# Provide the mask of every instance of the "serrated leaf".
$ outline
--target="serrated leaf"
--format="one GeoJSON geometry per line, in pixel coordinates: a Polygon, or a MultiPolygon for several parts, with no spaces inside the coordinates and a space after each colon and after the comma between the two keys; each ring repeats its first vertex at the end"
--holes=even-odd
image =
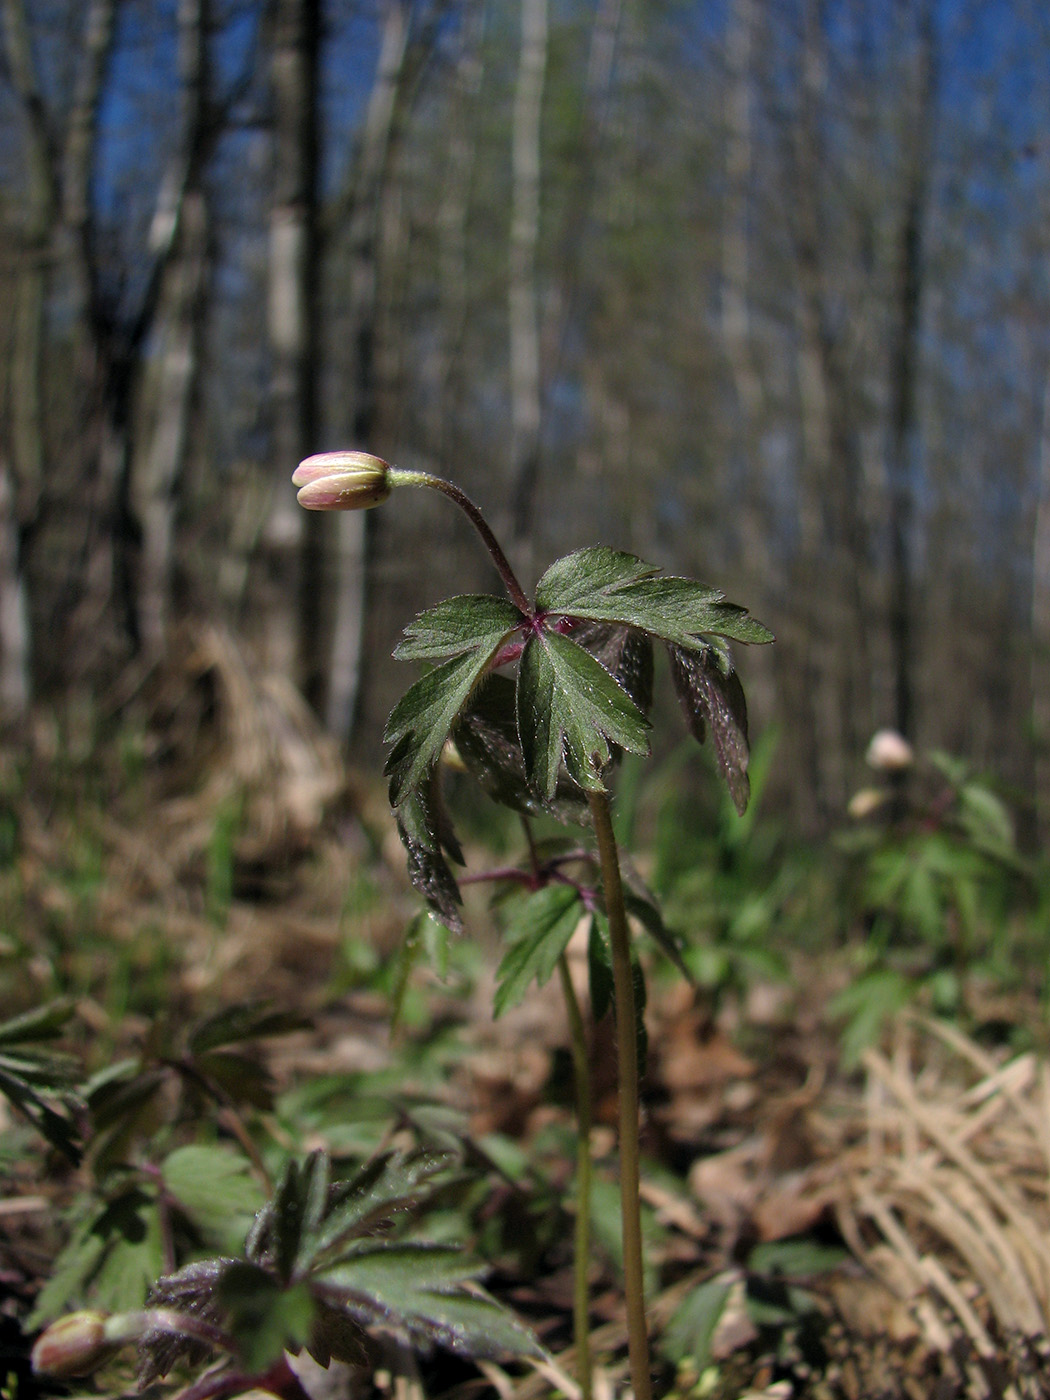
{"type": "Polygon", "coordinates": [[[64,1000],[57,1000],[8,1019],[0,1024],[0,1046],[5,1048],[30,1042],[53,1039],[59,1033],[71,1017],[74,1009],[72,1003],[64,1000]]]}
{"type": "Polygon", "coordinates": [[[437,841],[427,829],[425,821],[418,820],[421,804],[419,793],[408,796],[396,812],[396,824],[399,837],[406,852],[409,878],[414,888],[424,897],[432,914],[454,932],[462,932],[462,921],[459,911],[461,896],[458,885],[437,841]],[[410,827],[404,819],[407,813],[413,819],[410,827]],[[422,833],[421,840],[416,833],[422,833]]]}
{"type": "MultiPolygon", "coordinates": [[[[8,1058],[3,1056],[0,1060],[0,1093],[33,1124],[48,1143],[75,1165],[80,1162],[81,1152],[76,1140],[77,1132],[71,1120],[52,1105],[33,1085],[25,1075],[18,1072],[18,1062],[2,1062],[8,1058]]],[[[49,1080],[51,1075],[43,1075],[44,1080],[49,1080]]]]}
{"type": "Polygon", "coordinates": [[[48,1277],[37,1297],[33,1308],[25,1324],[26,1330],[31,1332],[54,1320],[74,1301],[82,1298],[87,1282],[96,1269],[106,1246],[102,1238],[93,1230],[94,1218],[89,1218],[74,1233],[68,1242],[51,1263],[48,1277]]]}
{"type": "Polygon", "coordinates": [[[548,801],[538,795],[528,784],[517,727],[515,682],[505,675],[489,674],[480,684],[457,720],[451,735],[456,748],[469,772],[492,799],[516,811],[532,816],[549,815],[560,821],[578,824],[587,819],[587,807],[579,788],[563,778],[558,782],[553,798],[548,801]]]}
{"type": "Polygon", "coordinates": [[[460,595],[445,600],[421,614],[405,628],[404,637],[394,651],[395,658],[401,660],[439,660],[460,655],[466,652],[494,651],[514,629],[524,621],[521,613],[509,601],[490,595],[460,595]]]}
{"type": "Polygon", "coordinates": [[[168,1192],[202,1231],[225,1247],[232,1248],[241,1244],[251,1219],[262,1206],[262,1192],[250,1173],[249,1164],[244,1158],[223,1147],[204,1145],[190,1145],[175,1150],[160,1164],[161,1177],[168,1192]]]}
{"type": "Polygon", "coordinates": [[[537,585],[536,604],[538,610],[577,614],[576,606],[605,592],[624,587],[658,573],[659,569],[628,553],[600,546],[576,551],[556,561],[545,572],[537,585]]]}
{"type": "Polygon", "coordinates": [[[566,637],[547,631],[529,638],[520,661],[517,695],[518,727],[529,780],[539,794],[548,800],[553,797],[563,759],[570,777],[584,790],[603,791],[602,771],[610,760],[612,743],[634,753],[648,754],[648,721],[619,684],[588,652],[566,637]]]}
{"type": "Polygon", "coordinates": [[[389,1223],[398,1215],[418,1204],[432,1189],[432,1179],[448,1167],[452,1158],[446,1154],[421,1154],[411,1157],[390,1153],[376,1158],[350,1180],[338,1183],[331,1190],[328,1206],[322,1219],[302,1238],[301,1267],[312,1270],[337,1263],[342,1249],[352,1247],[354,1241],[389,1223]]]}
{"type": "Polygon", "coordinates": [[[408,689],[391,711],[383,738],[393,747],[384,770],[390,778],[390,799],[392,806],[397,807],[407,792],[418,787],[438,757],[456,718],[492,657],[497,646],[487,642],[485,646],[456,657],[426,673],[408,689]]]}
{"type": "Polygon", "coordinates": [[[194,1067],[213,1089],[233,1102],[267,1110],[273,1106],[273,1081],[265,1064],[258,1059],[226,1050],[220,1050],[196,1056],[194,1067]]]}
{"type": "Polygon", "coordinates": [[[709,650],[687,650],[673,645],[668,647],[673,682],[688,728],[698,742],[702,743],[709,725],[716,759],[738,814],[744,814],[750,795],[750,785],[747,773],[749,758],[746,703],[743,689],[735,670],[724,671],[709,650]]]}
{"type": "Polygon", "coordinates": [[[528,987],[535,980],[540,987],[549,980],[583,913],[583,907],[577,891],[571,886],[552,884],[528,896],[522,901],[507,929],[508,936],[514,940],[501,962],[497,972],[497,988],[494,1000],[494,1014],[497,1018],[507,1009],[521,1001],[528,987]]]}
{"type": "Polygon", "coordinates": [[[304,1215],[314,1168],[312,1157],[301,1165],[293,1159],[287,1163],[272,1197],[258,1214],[247,1236],[245,1251],[252,1262],[271,1265],[280,1279],[285,1282],[290,1278],[301,1247],[304,1215]]]}
{"type": "Polygon", "coordinates": [[[702,1372],[710,1363],[712,1339],[734,1288],[734,1279],[721,1276],[707,1280],[689,1292],[672,1316],[659,1342],[659,1350],[672,1364],[677,1365],[688,1359],[692,1362],[697,1372],[702,1372]]]}
{"type": "MultiPolygon", "coordinates": [[[[174,1273],[161,1276],[150,1290],[147,1299],[147,1309],[167,1309],[186,1314],[217,1327],[222,1325],[222,1312],[219,1302],[219,1292],[223,1275],[240,1261],[219,1257],[190,1263],[174,1273]]],[[[139,1343],[137,1378],[141,1390],[169,1372],[178,1363],[201,1364],[214,1349],[198,1338],[156,1327],[146,1331],[139,1343]]]]}
{"type": "Polygon", "coordinates": [[[349,1311],[367,1325],[379,1325],[403,1336],[421,1351],[438,1344],[471,1357],[492,1358],[542,1354],[531,1334],[476,1285],[469,1290],[464,1287],[478,1272],[458,1251],[447,1246],[416,1243],[374,1246],[321,1276],[318,1283],[324,1297],[338,1296],[349,1311]]]}
{"type": "Polygon", "coordinates": [[[111,1231],[111,1240],[100,1266],[92,1280],[91,1296],[94,1303],[105,1311],[122,1312],[136,1309],[142,1306],[151,1287],[163,1268],[163,1239],[156,1202],[143,1198],[136,1207],[130,1206],[118,1229],[111,1231]]]}
{"type": "Polygon", "coordinates": [[[544,613],[627,625],[689,649],[705,634],[715,634],[748,643],[772,642],[772,634],[743,608],[725,601],[723,593],[687,578],[659,575],[656,569],[633,556],[600,547],[575,552],[550,567],[537,588],[537,608],[544,613]]]}
{"type": "Polygon", "coordinates": [[[191,1033],[188,1040],[188,1050],[196,1055],[249,1040],[300,1030],[309,1024],[299,1013],[274,1010],[264,1003],[242,1003],[225,1009],[201,1022],[191,1033]]]}
{"type": "Polygon", "coordinates": [[[159,1068],[136,1072],[137,1066],[131,1061],[126,1067],[127,1077],[113,1078],[96,1084],[87,1095],[88,1107],[97,1130],[111,1125],[124,1126],[137,1119],[150,1106],[167,1079],[167,1071],[159,1068]]]}

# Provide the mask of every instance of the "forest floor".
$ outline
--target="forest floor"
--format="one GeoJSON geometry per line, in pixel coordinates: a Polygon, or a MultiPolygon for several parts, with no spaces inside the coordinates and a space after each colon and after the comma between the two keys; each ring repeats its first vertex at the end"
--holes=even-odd
{"type": "MultiPolygon", "coordinates": [[[[302,1374],[315,1399],[572,1396],[571,1268],[564,1221],[574,1173],[565,1012],[554,981],[495,1022],[490,1011],[498,944],[484,899],[468,892],[467,930],[441,974],[420,965],[410,975],[397,1029],[391,1025],[403,931],[416,905],[378,783],[350,781],[286,695],[259,698],[224,705],[225,733],[212,743],[208,706],[179,700],[162,732],[124,754],[119,801],[83,789],[92,761],[71,759],[74,739],[40,733],[8,807],[12,842],[3,895],[17,915],[0,948],[0,986],[7,1015],[60,990],[76,997],[74,1049],[93,1072],[143,1048],[160,1020],[179,1025],[230,1004],[259,1000],[302,1015],[304,1028],[268,1039],[262,1049],[275,1091],[262,1128],[293,1148],[356,1151],[395,1102],[454,1137],[486,1165],[482,1192],[461,1208],[461,1226],[492,1261],[490,1289],[529,1321],[556,1362],[554,1372],[471,1365],[442,1354],[367,1374],[340,1367],[302,1374]],[[197,757],[192,784],[182,761],[189,747],[197,757]]],[[[653,1339],[661,1396],[721,1400],[946,1400],[1050,1397],[1050,1072],[1045,1054],[909,1012],[848,1068],[826,1006],[848,977],[848,948],[787,955],[787,975],[710,998],[652,967],[644,1090],[643,1186],[653,1339]]],[[[25,1149],[0,1160],[0,1321],[20,1318],[49,1275],[63,1235],[62,1212],[90,1186],[88,1166],[71,1171],[25,1149]]],[[[614,1055],[604,1023],[591,1038],[598,1179],[592,1307],[596,1400],[626,1396],[625,1335],[616,1280],[614,1055]]],[[[979,1025],[1034,1024],[1038,1006],[988,994],[979,1025]]],[[[215,660],[198,656],[194,694],[215,660]]],[[[584,980],[584,952],[571,944],[570,956],[584,980]]],[[[222,677],[225,694],[248,678],[222,677]]]]}

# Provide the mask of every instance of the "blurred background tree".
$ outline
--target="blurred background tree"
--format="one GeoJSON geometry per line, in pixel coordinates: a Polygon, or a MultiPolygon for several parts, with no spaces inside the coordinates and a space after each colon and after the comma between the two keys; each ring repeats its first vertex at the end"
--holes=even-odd
{"type": "MultiPolygon", "coordinates": [[[[370,755],[396,683],[388,653],[405,618],[450,586],[462,588],[459,524],[420,500],[403,512],[311,519],[296,511],[288,476],[308,451],[348,445],[454,476],[504,524],[528,572],[574,545],[605,542],[721,584],[775,628],[779,647],[741,657],[757,727],[776,723],[783,738],[768,797],[808,831],[842,813],[871,731],[888,723],[994,770],[1046,824],[1050,771],[1050,15],[1034,0],[718,0],[4,0],[0,86],[0,702],[9,721],[83,691],[116,708],[165,657],[184,621],[223,620],[267,666],[291,673],[335,734],[370,755]]],[[[472,588],[489,585],[480,556],[472,588]]]]}

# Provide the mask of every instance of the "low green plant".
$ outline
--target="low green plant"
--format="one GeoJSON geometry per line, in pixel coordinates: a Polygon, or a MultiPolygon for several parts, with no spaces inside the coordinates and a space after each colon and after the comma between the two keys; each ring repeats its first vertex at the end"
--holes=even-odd
{"type": "Polygon", "coordinates": [[[541,1356],[529,1332],[480,1287],[477,1267],[456,1247],[419,1238],[414,1219],[436,1193],[453,1163],[439,1155],[381,1154],[350,1177],[339,1177],[326,1154],[317,1151],[300,1163],[292,1159],[249,1228],[241,1250],[197,1259],[155,1281],[143,1306],[68,1314],[41,1335],[33,1352],[36,1370],[62,1379],[92,1373],[125,1346],[137,1348],[139,1385],[145,1388],[180,1368],[198,1369],[218,1354],[228,1364],[207,1370],[182,1393],[183,1400],[210,1400],[257,1388],[293,1400],[305,1396],[286,1356],[305,1350],[324,1367],[334,1358],[354,1365],[375,1364],[384,1338],[420,1353],[439,1345],[472,1357],[541,1356]]]}
{"type": "MultiPolygon", "coordinates": [[[[449,499],[472,521],[502,581],[507,596],[463,595],[444,600],[409,623],[395,656],[427,667],[393,708],[387,725],[389,794],[413,880],[432,916],[454,932],[461,928],[460,889],[452,868],[463,856],[441,795],[441,760],[450,748],[490,797],[520,813],[526,824],[526,860],[488,872],[482,878],[526,893],[509,922],[510,947],[500,969],[497,1013],[558,969],[572,1030],[580,1126],[576,1309],[580,1383],[586,1398],[591,1386],[587,1346],[587,1195],[589,1118],[583,1020],[563,957],[580,921],[587,920],[592,1013],[615,1007],[618,1071],[622,1253],[631,1381],[636,1400],[648,1400],[652,1393],[645,1305],[639,1169],[639,1052],[644,979],[628,923],[632,912],[676,960],[681,960],[652,900],[624,881],[609,795],[610,773],[622,753],[648,754],[655,643],[662,644],[688,730],[699,741],[710,735],[718,765],[738,812],[745,810],[749,795],[746,703],[727,642],[764,643],[772,639],[767,629],[717,591],[689,579],[670,576],[632,555],[603,546],[579,550],[550,565],[529,597],[478,507],[453,483],[424,472],[399,470],[366,453],[325,453],[301,463],[294,477],[302,506],[317,510],[370,508],[403,487],[433,489],[449,499]],[[550,816],[588,831],[586,849],[538,843],[529,824],[550,816]]],[[[421,946],[426,926],[417,920],[412,937],[421,946]]]]}
{"type": "MultiPolygon", "coordinates": [[[[965,762],[937,750],[918,760],[903,748],[899,760],[884,772],[881,786],[862,789],[850,803],[855,826],[839,835],[837,843],[847,858],[844,906],[865,932],[860,976],[831,1003],[830,1012],[845,1022],[844,1047],[847,1064],[876,1036],[887,1018],[922,993],[935,1011],[954,1014],[964,1005],[966,987],[976,976],[988,975],[1001,986],[1016,976],[1007,933],[1013,912],[1030,897],[1035,887],[1031,867],[1018,851],[1010,809],[989,783],[974,773],[965,762]]],[[[879,744],[874,740],[868,755],[878,760],[879,744]]]]}

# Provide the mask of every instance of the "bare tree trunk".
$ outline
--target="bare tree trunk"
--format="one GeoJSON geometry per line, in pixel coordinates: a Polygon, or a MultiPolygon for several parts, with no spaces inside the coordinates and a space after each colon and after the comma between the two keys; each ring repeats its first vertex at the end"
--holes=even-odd
{"type": "Polygon", "coordinates": [[[28,185],[14,293],[13,330],[8,387],[8,411],[11,428],[11,446],[0,462],[0,517],[3,536],[0,551],[0,699],[16,718],[26,711],[31,693],[29,623],[18,527],[36,514],[44,466],[43,381],[43,344],[49,250],[57,211],[56,173],[35,72],[23,0],[4,0],[4,36],[7,67],[25,119],[28,185]]]}
{"type": "Polygon", "coordinates": [[[1036,826],[1041,848],[1050,840],[1050,697],[1050,372],[1044,388],[1041,433],[1039,446],[1037,491],[1033,529],[1032,556],[1031,655],[1030,671],[1031,721],[1035,762],[1036,826]]]}
{"type": "Polygon", "coordinates": [[[442,299],[441,338],[428,364],[432,388],[432,406],[427,435],[436,461],[443,464],[450,440],[459,386],[456,370],[467,322],[468,280],[466,230],[470,189],[477,151],[475,106],[483,75],[481,43],[485,12],[484,0],[469,0],[459,32],[459,50],[456,59],[447,170],[443,199],[438,212],[440,289],[442,299]]]}
{"type": "Polygon", "coordinates": [[[324,537],[329,526],[328,517],[299,512],[288,480],[298,461],[317,447],[320,352],[318,290],[320,247],[318,221],[319,110],[318,103],[321,11],[319,0],[277,0],[272,65],[274,112],[274,191],[270,222],[269,332],[272,361],[271,398],[273,415],[274,503],[267,534],[276,591],[268,606],[267,644],[272,667],[295,673],[306,697],[316,707],[321,703],[324,677],[323,592],[324,537]]]}
{"type": "MultiPolygon", "coordinates": [[[[383,192],[388,176],[399,111],[412,75],[407,61],[409,40],[409,9],[403,0],[386,0],[380,54],[368,106],[358,164],[340,205],[349,215],[350,311],[349,318],[354,350],[351,441],[363,450],[373,446],[376,398],[375,347],[383,192]]],[[[350,736],[359,703],[366,579],[368,514],[350,512],[339,515],[334,577],[334,621],[325,715],[329,730],[342,740],[350,736]]]]}
{"type": "Polygon", "coordinates": [[[161,327],[161,349],[152,385],[154,402],[146,407],[152,420],[148,438],[132,469],[142,536],[137,594],[144,659],[150,663],[164,654],[168,629],[178,483],[185,465],[192,407],[199,374],[204,291],[206,287],[208,227],[207,210],[201,182],[203,147],[210,127],[208,41],[211,25],[211,0],[180,0],[178,12],[183,115],[180,147],[155,216],[152,243],[155,247],[175,235],[159,298],[157,319],[161,327]]]}
{"type": "Polygon", "coordinates": [[[749,261],[747,217],[752,165],[751,96],[751,55],[754,0],[732,0],[726,44],[727,87],[725,116],[726,126],[726,191],[722,246],[721,318],[723,338],[736,392],[743,441],[747,442],[759,423],[763,407],[762,388],[752,360],[748,297],[749,261]]]}
{"type": "Polygon", "coordinates": [[[0,715],[5,720],[19,721],[25,718],[30,704],[30,637],[27,598],[24,578],[20,568],[18,522],[14,507],[14,493],[5,455],[0,449],[0,715]]]}
{"type": "Polygon", "coordinates": [[[919,373],[919,339],[923,269],[923,229],[928,195],[935,85],[932,5],[927,4],[919,21],[918,73],[913,109],[908,126],[913,141],[908,154],[897,251],[896,322],[890,365],[890,427],[888,460],[891,567],[889,627],[894,683],[894,721],[898,732],[914,739],[913,639],[914,607],[911,560],[918,430],[917,389],[919,373]]]}
{"type": "Polygon", "coordinates": [[[512,200],[509,254],[509,307],[511,416],[510,475],[512,508],[511,534],[523,567],[531,555],[528,534],[539,467],[541,418],[541,394],[536,255],[539,233],[541,159],[540,134],[548,39],[548,0],[521,0],[521,43],[512,132],[512,200]]]}
{"type": "Polygon", "coordinates": [[[813,601],[795,621],[800,630],[796,641],[808,658],[798,669],[804,688],[799,697],[806,719],[803,748],[807,756],[809,782],[821,820],[841,808],[847,797],[848,764],[861,749],[872,727],[871,701],[872,681],[866,577],[868,554],[864,483],[859,444],[858,395],[846,337],[854,336],[852,328],[837,329],[829,310],[833,255],[826,232],[822,182],[828,165],[822,147],[822,123],[827,100],[827,18],[824,0],[805,0],[799,116],[793,143],[793,231],[798,285],[797,309],[799,333],[798,380],[804,464],[800,484],[797,595],[813,601]]]}
{"type": "MultiPolygon", "coordinates": [[[[25,123],[28,196],[16,300],[11,382],[12,447],[7,467],[13,476],[6,508],[12,533],[4,550],[5,568],[16,571],[4,582],[7,595],[22,598],[17,608],[27,615],[25,581],[19,576],[24,565],[20,540],[37,518],[48,446],[43,417],[44,389],[43,336],[52,272],[67,294],[74,291],[75,335],[88,381],[98,382],[98,356],[92,329],[95,297],[90,242],[89,191],[102,86],[113,43],[118,0],[90,0],[84,18],[76,80],[64,131],[57,131],[44,100],[37,75],[25,0],[3,0],[4,45],[8,71],[25,123]]],[[[90,587],[92,555],[98,540],[92,529],[107,513],[98,509],[97,436],[86,423],[81,443],[86,525],[82,564],[68,579],[67,601],[81,599],[90,587]]],[[[29,642],[24,638],[17,663],[11,655],[2,664],[20,664],[28,669],[22,680],[9,679],[4,688],[8,696],[29,696],[29,642]]],[[[71,655],[71,634],[54,638],[56,654],[71,655]]]]}

